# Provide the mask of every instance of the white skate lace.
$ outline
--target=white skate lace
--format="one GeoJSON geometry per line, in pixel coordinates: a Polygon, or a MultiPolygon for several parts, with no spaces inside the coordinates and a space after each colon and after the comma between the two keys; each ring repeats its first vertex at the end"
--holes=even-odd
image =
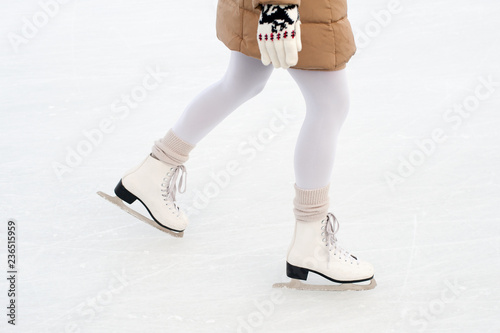
{"type": "Polygon", "coordinates": [[[177,192],[177,189],[179,189],[179,193],[184,193],[186,189],[187,173],[186,169],[184,165],[177,166],[172,174],[166,173],[170,178],[167,177],[163,179],[164,183],[161,185],[166,188],[161,191],[166,192],[163,196],[165,197],[165,201],[172,201],[176,209],[179,210],[179,208],[176,203],[176,199],[175,196],[177,192]],[[178,179],[180,174],[179,187],[177,185],[177,177],[178,179]],[[183,190],[181,190],[181,185],[184,184],[183,190]]]}
{"type": "Polygon", "coordinates": [[[329,251],[334,251],[334,255],[339,254],[339,259],[349,260],[352,263],[357,262],[357,258],[341,247],[337,244],[337,240],[336,235],[339,229],[339,223],[333,213],[329,212],[326,219],[326,229],[325,227],[326,235],[326,239],[328,242],[329,247],[329,251]]]}

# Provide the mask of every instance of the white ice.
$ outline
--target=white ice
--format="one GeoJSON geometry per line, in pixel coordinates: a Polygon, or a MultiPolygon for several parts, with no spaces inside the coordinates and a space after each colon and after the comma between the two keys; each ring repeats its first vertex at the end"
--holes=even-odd
{"type": "Polygon", "coordinates": [[[349,2],[349,17],[358,38],[358,50],[347,66],[352,100],[350,113],[342,131],[331,184],[331,209],[341,223],[339,243],[375,266],[378,285],[373,291],[334,293],[271,289],[273,282],[285,282],[285,256],[293,231],[293,149],[306,110],[297,86],[284,70],[276,70],[263,93],[239,108],[198,144],[187,163],[187,192],[178,196],[180,206],[189,210],[200,191],[213,193],[206,207],[190,211],[190,224],[183,239],[175,239],[139,221],[95,195],[99,189],[110,194],[123,173],[146,157],[153,143],[171,127],[194,95],[223,75],[230,53],[215,35],[216,1],[157,1],[149,0],[65,1],[45,23],[42,5],[55,0],[3,1],[0,5],[0,221],[0,309],[0,332],[427,332],[500,332],[500,239],[499,176],[500,80],[500,2],[493,0],[361,0],[349,2]],[[89,146],[84,135],[112,116],[112,104],[141,87],[149,68],[162,72],[161,84],[126,115],[124,108],[97,144],[89,146]],[[6,223],[12,217],[18,224],[18,286],[16,327],[7,324],[6,223]],[[240,173],[216,188],[212,175],[221,173],[231,163],[238,163],[240,173]],[[392,187],[385,176],[398,173],[400,160],[411,158],[415,166],[392,187]],[[269,139],[269,125],[274,116],[286,112],[295,116],[269,139]],[[416,143],[428,141],[436,130],[444,137],[425,155],[416,143]],[[243,154],[237,149],[259,135],[262,139],[255,155],[243,154]],[[79,149],[88,155],[67,165],[68,151],[79,149]],[[40,27],[33,31],[25,28],[35,17],[40,27]],[[465,103],[461,115],[452,108],[465,103]],[[391,17],[375,14],[392,9],[391,17]],[[56,163],[67,166],[57,174],[56,163]],[[488,89],[484,80],[494,81],[488,89]]]}

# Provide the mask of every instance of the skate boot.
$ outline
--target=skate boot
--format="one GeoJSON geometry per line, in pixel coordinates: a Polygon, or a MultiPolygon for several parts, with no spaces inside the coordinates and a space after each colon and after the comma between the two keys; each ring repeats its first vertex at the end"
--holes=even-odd
{"type": "Polygon", "coordinates": [[[184,212],[177,205],[175,196],[177,191],[177,179],[180,175],[179,194],[185,191],[185,182],[187,178],[187,173],[184,165],[174,166],[158,160],[149,155],[142,163],[125,174],[118,183],[114,191],[117,197],[111,197],[101,192],[97,193],[106,199],[116,204],[129,213],[149,224],[161,230],[171,234],[177,237],[182,237],[185,229],[188,223],[188,219],[184,212]],[[135,211],[129,207],[123,204],[122,200],[131,205],[135,200],[139,200],[148,211],[154,222],[135,211]],[[181,191],[180,187],[184,180],[184,187],[181,191]]]}
{"type": "Polygon", "coordinates": [[[284,287],[309,290],[367,290],[375,287],[374,270],[371,264],[360,260],[338,245],[336,235],[340,225],[332,213],[328,213],[325,218],[316,222],[305,222],[297,221],[292,242],[288,251],[286,267],[287,276],[293,280],[289,283],[274,284],[274,287],[284,287]],[[326,285],[314,285],[301,283],[300,280],[306,280],[310,272],[315,273],[336,284],[326,285]],[[358,284],[365,281],[370,281],[370,284],[358,284]]]}

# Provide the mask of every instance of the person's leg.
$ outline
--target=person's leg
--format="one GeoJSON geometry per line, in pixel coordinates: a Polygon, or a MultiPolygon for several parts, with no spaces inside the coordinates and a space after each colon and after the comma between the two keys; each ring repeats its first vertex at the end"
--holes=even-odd
{"type": "Polygon", "coordinates": [[[331,177],[339,133],[348,113],[349,107],[349,94],[345,69],[338,71],[318,71],[288,70],[297,83],[304,97],[306,104],[306,116],[300,131],[295,149],[294,162],[296,185],[307,190],[322,187],[329,183],[331,177]]]}
{"type": "Polygon", "coordinates": [[[339,132],[347,116],[349,107],[349,95],[345,70],[337,71],[309,71],[289,70],[290,73],[300,87],[306,102],[306,116],[297,141],[294,160],[296,180],[295,184],[294,213],[296,219],[294,235],[287,256],[287,276],[296,280],[307,280],[308,272],[317,272],[331,281],[345,284],[339,286],[327,285],[324,290],[371,289],[377,285],[373,280],[367,285],[353,285],[353,283],[372,280],[374,276],[374,268],[370,263],[360,260],[338,245],[336,236],[339,224],[333,213],[329,212],[329,198],[328,194],[339,132]]]}
{"type": "Polygon", "coordinates": [[[349,94],[346,73],[345,69],[338,71],[310,71],[289,69],[289,72],[298,85],[304,97],[306,104],[306,115],[296,143],[294,159],[294,168],[296,181],[294,185],[296,193],[294,210],[297,220],[304,221],[314,221],[325,217],[328,210],[329,201],[328,194],[339,132],[346,118],[349,108],[349,94]]]}
{"type": "Polygon", "coordinates": [[[191,101],[177,121],[162,139],[155,142],[153,149],[153,155],[160,160],[173,165],[180,165],[187,161],[189,153],[197,143],[238,107],[261,92],[265,86],[273,70],[273,66],[264,66],[260,60],[245,55],[239,52],[232,51],[228,68],[225,74],[221,79],[205,89],[191,101]]]}
{"type": "Polygon", "coordinates": [[[138,198],[148,210],[153,220],[162,227],[177,232],[182,232],[188,224],[188,218],[176,203],[176,194],[178,187],[180,193],[184,193],[187,173],[184,164],[188,159],[190,152],[198,142],[239,106],[262,91],[273,70],[272,66],[265,66],[258,60],[233,51],[227,71],[221,80],[213,84],[200,93],[186,108],[180,118],[162,139],[156,141],[151,152],[142,163],[125,174],[115,188],[115,193],[118,198],[130,204],[138,198]],[[179,178],[179,187],[176,183],[179,178]]]}

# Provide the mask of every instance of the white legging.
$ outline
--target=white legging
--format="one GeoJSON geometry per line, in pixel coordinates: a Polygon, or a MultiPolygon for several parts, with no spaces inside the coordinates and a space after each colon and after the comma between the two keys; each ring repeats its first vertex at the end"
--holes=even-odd
{"type": "MultiPolygon", "coordinates": [[[[339,131],[346,118],[349,107],[349,97],[347,81],[345,70],[335,71],[313,71],[288,69],[289,73],[297,83],[302,93],[306,103],[306,115],[296,143],[294,159],[295,182],[298,187],[304,189],[315,189],[323,187],[330,183],[339,131]]],[[[240,105],[260,93],[265,86],[273,70],[272,65],[264,66],[260,60],[247,56],[239,52],[232,51],[228,68],[223,78],[199,93],[186,108],[172,129],[177,136],[190,144],[195,145],[240,105]]]]}

